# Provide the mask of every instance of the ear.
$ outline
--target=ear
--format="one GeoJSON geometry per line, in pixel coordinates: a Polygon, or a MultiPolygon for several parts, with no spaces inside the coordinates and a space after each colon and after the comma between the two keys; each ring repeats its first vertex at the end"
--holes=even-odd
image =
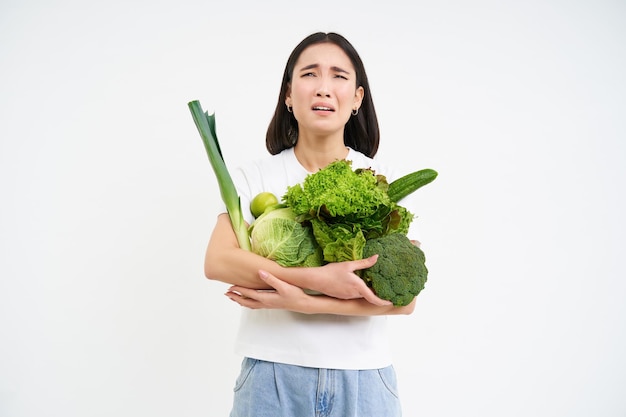
{"type": "Polygon", "coordinates": [[[291,93],[291,89],[290,84],[288,84],[286,93],[285,98],[285,105],[288,106],[292,107],[291,93]]]}
{"type": "Polygon", "coordinates": [[[354,102],[353,108],[358,109],[359,109],[362,103],[364,96],[364,89],[361,85],[356,89],[355,93],[354,102]]]}

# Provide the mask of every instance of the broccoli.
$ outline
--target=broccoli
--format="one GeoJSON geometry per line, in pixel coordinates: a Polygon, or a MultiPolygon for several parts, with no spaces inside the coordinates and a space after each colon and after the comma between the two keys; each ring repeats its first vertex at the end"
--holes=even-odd
{"type": "Polygon", "coordinates": [[[377,262],[371,267],[357,272],[359,276],[371,287],[378,297],[392,302],[395,307],[409,305],[424,287],[428,271],[425,265],[425,256],[423,250],[411,243],[407,236],[401,233],[393,233],[377,238],[367,240],[363,253],[363,259],[375,254],[379,255],[377,262]]]}

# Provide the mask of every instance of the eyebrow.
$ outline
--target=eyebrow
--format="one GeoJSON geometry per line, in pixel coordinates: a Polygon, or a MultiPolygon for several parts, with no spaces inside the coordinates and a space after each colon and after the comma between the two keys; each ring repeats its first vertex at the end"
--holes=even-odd
{"type": "MultiPolygon", "coordinates": [[[[319,68],[319,64],[311,64],[301,68],[300,71],[303,71],[311,69],[319,68]]],[[[348,71],[336,66],[331,66],[331,70],[342,73],[349,74],[349,71],[348,71]]]]}

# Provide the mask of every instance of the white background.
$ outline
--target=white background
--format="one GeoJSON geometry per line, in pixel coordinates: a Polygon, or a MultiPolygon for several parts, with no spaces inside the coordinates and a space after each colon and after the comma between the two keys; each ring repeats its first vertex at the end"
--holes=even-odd
{"type": "Polygon", "coordinates": [[[111,1],[105,2],[2,0],[0,14],[0,415],[5,417],[164,416],[227,416],[240,360],[231,350],[240,310],[222,295],[227,286],[203,278],[203,254],[219,208],[218,186],[186,104],[195,99],[216,115],[218,135],[229,167],[264,154],[264,133],[275,106],[284,64],[293,47],[312,31],[338,31],[352,41],[366,63],[383,136],[379,157],[408,167],[437,169],[439,178],[419,192],[418,220],[430,275],[414,315],[391,318],[397,372],[406,416],[555,417],[626,417],[626,271],[624,264],[626,149],[626,5],[620,1],[434,1],[396,2],[192,1],[111,1]]]}

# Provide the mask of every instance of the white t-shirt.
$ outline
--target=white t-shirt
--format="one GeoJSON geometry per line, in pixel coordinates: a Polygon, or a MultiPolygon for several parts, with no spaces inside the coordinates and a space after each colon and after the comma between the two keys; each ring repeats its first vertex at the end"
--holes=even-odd
{"type": "MultiPolygon", "coordinates": [[[[243,308],[239,329],[235,344],[235,352],[244,356],[262,360],[318,368],[345,369],[374,369],[389,366],[392,360],[388,342],[386,316],[347,316],[324,314],[310,315],[275,309],[259,309],[255,310],[243,308]]],[[[294,149],[290,148],[276,155],[253,162],[230,172],[238,191],[245,220],[250,224],[254,219],[249,209],[251,199],[259,193],[266,191],[272,192],[281,200],[288,187],[302,182],[309,173],[298,161],[294,153],[294,149]]],[[[372,168],[376,173],[385,175],[390,182],[399,177],[399,174],[356,151],[350,149],[346,159],[352,161],[352,168],[372,168]]],[[[414,221],[408,236],[415,240],[414,221]]],[[[404,200],[400,203],[414,213],[404,200]]]]}

